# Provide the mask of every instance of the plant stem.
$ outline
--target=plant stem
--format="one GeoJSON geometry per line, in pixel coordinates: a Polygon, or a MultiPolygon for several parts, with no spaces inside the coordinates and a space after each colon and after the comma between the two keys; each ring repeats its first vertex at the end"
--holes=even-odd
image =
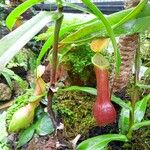
{"type": "Polygon", "coordinates": [[[52,109],[52,98],[54,94],[51,89],[49,89],[47,98],[48,98],[47,110],[49,115],[51,119],[55,130],[56,130],[57,125],[54,113],[52,109]]]}
{"type": "Polygon", "coordinates": [[[59,37],[59,33],[61,26],[63,18],[63,14],[58,20],[56,20],[54,32],[54,41],[53,48],[52,63],[52,68],[51,79],[51,83],[50,81],[51,85],[55,85],[56,79],[56,73],[58,61],[58,47],[59,37]]]}
{"type": "MultiPolygon", "coordinates": [[[[59,34],[61,26],[63,19],[63,13],[62,16],[58,19],[56,20],[54,32],[54,42],[53,47],[52,62],[51,78],[50,81],[50,87],[49,89],[47,99],[48,97],[48,102],[47,109],[51,119],[53,123],[55,129],[55,133],[56,133],[57,123],[55,117],[55,115],[52,109],[52,99],[54,94],[53,89],[55,89],[56,77],[57,68],[58,60],[58,48],[59,38],[59,34]]],[[[56,1],[58,8],[58,12],[61,13],[62,13],[63,9],[62,5],[61,0],[56,0],[56,1]]]]}
{"type": "Polygon", "coordinates": [[[137,84],[139,80],[140,64],[140,39],[138,39],[138,47],[136,51],[135,60],[135,69],[134,80],[133,91],[133,95],[131,97],[131,104],[132,110],[130,112],[130,119],[129,130],[127,136],[130,140],[132,136],[132,132],[133,132],[131,128],[133,126],[135,118],[134,120],[134,116],[135,106],[137,100],[139,99],[139,89],[137,85],[137,84]]]}

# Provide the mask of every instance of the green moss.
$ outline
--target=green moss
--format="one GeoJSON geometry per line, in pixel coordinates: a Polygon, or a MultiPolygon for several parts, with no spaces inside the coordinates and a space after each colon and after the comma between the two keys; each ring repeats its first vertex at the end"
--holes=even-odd
{"type": "Polygon", "coordinates": [[[78,77],[81,81],[85,82],[90,79],[91,74],[93,71],[93,66],[91,62],[91,58],[94,54],[91,50],[89,46],[90,45],[81,45],[83,46],[78,46],[73,48],[63,57],[63,61],[62,62],[66,65],[67,65],[69,69],[70,75],[71,80],[72,80],[76,77],[78,77]]]}
{"type": "Polygon", "coordinates": [[[29,49],[27,49],[23,48],[9,63],[7,66],[8,68],[19,67],[23,67],[26,71],[30,69],[33,70],[35,69],[36,63],[36,55],[29,49]]]}
{"type": "Polygon", "coordinates": [[[58,92],[57,95],[55,95],[56,98],[54,106],[55,109],[60,112],[62,117],[65,128],[64,133],[65,131],[65,136],[69,139],[73,139],[77,134],[81,134],[84,135],[88,133],[89,129],[90,129],[95,126],[96,126],[96,124],[92,116],[92,107],[95,100],[95,97],[84,93],[74,92],[58,92]]]}

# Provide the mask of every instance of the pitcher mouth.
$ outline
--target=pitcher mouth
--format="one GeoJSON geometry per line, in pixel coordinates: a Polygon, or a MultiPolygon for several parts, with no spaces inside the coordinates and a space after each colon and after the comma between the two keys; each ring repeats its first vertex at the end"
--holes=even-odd
{"type": "Polygon", "coordinates": [[[96,53],[92,58],[92,62],[94,66],[99,68],[100,69],[105,70],[103,69],[108,69],[109,67],[109,63],[107,59],[102,55],[100,53],[96,53]]]}

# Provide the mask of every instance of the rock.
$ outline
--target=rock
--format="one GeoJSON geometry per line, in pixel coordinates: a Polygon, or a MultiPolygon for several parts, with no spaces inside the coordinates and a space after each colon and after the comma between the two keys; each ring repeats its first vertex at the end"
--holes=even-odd
{"type": "Polygon", "coordinates": [[[11,99],[12,94],[11,90],[9,86],[3,83],[0,83],[0,101],[7,101],[11,99]]]}

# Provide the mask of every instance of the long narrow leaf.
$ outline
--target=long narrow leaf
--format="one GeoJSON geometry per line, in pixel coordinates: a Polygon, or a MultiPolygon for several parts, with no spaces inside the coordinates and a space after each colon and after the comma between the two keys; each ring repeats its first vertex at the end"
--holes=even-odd
{"type": "MultiPolygon", "coordinates": [[[[59,91],[80,91],[88,93],[93,95],[97,95],[97,90],[94,88],[90,87],[86,87],[74,86],[70,86],[70,87],[62,89],[59,89],[59,91]]],[[[131,107],[119,98],[113,95],[111,98],[111,100],[120,106],[127,109],[131,110],[131,107]]]]}
{"type": "Polygon", "coordinates": [[[11,30],[14,25],[16,21],[20,16],[21,15],[28,9],[34,5],[43,1],[45,0],[27,0],[21,4],[12,11],[8,16],[6,20],[6,26],[11,30]]]}
{"type": "Polygon", "coordinates": [[[148,101],[150,101],[150,94],[149,94],[146,96],[141,100],[137,102],[135,106],[134,117],[134,122],[136,123],[141,122],[144,117],[146,110],[148,101]]]}
{"type": "Polygon", "coordinates": [[[26,85],[24,81],[21,77],[16,74],[11,70],[7,68],[4,68],[3,72],[2,70],[2,73],[6,79],[7,82],[12,89],[12,84],[11,79],[16,80],[18,84],[21,88],[26,88],[26,85]]]}
{"type": "MultiPolygon", "coordinates": [[[[150,28],[150,16],[148,17],[144,17],[132,20],[131,20],[128,22],[116,28],[114,31],[116,38],[117,36],[126,35],[131,35],[135,33],[139,33],[144,31],[150,28]]],[[[109,38],[109,35],[106,31],[105,33],[105,28],[103,27],[101,27],[101,31],[98,31],[86,37],[86,36],[82,38],[79,40],[73,41],[74,44],[81,44],[86,43],[90,41],[95,38],[109,38]]],[[[77,35],[77,36],[81,36],[78,31],[76,33],[71,35],[72,37],[70,38],[72,38],[77,35]]],[[[66,44],[66,45],[72,43],[71,41],[63,43],[66,44]]],[[[87,29],[88,31],[88,28],[87,29]]]]}
{"type": "Polygon", "coordinates": [[[133,18],[134,18],[142,11],[146,4],[147,4],[148,0],[141,0],[139,4],[134,8],[136,9],[134,9],[128,14],[120,21],[114,26],[113,27],[114,30],[115,28],[130,20],[133,18]]]}
{"type": "MultiPolygon", "coordinates": [[[[39,65],[46,52],[47,52],[49,48],[51,48],[53,42],[54,36],[51,32],[50,36],[46,41],[42,47],[42,48],[39,55],[38,56],[37,61],[37,65],[39,65]]],[[[66,33],[70,32],[75,29],[76,29],[81,26],[85,26],[85,25],[93,22],[97,19],[92,19],[92,20],[85,22],[69,26],[61,28],[59,35],[60,38],[66,34],[66,33]]]]}
{"type": "MultiPolygon", "coordinates": [[[[24,45],[36,35],[48,22],[53,21],[53,15],[57,16],[56,15],[55,13],[43,12],[41,12],[34,17],[12,32],[0,40],[0,70],[1,72],[6,65],[24,45]]],[[[58,16],[59,18],[59,15],[58,16]]]]}
{"type": "Polygon", "coordinates": [[[137,130],[142,127],[146,126],[150,126],[150,121],[142,121],[144,122],[136,123],[130,128],[133,130],[137,130]]]}
{"type": "MultiPolygon", "coordinates": [[[[142,12],[137,16],[132,18],[132,20],[120,26],[117,25],[116,24],[120,21],[120,18],[124,18],[125,16],[133,11],[133,8],[125,10],[112,14],[108,16],[106,16],[112,27],[116,25],[116,28],[117,27],[114,31],[115,32],[115,36],[119,36],[123,34],[126,35],[126,34],[129,35],[138,32],[138,33],[141,32],[141,29],[144,30],[149,26],[150,22],[149,18],[150,16],[149,9],[150,11],[150,4],[148,3],[144,8],[142,12]]],[[[89,39],[92,39],[96,37],[109,37],[109,33],[108,35],[107,32],[104,32],[105,29],[103,23],[100,21],[96,21],[94,22],[89,24],[80,29],[73,33],[68,36],[61,41],[62,44],[73,43],[77,43],[75,42],[86,38],[92,37],[89,39]]]]}
{"type": "Polygon", "coordinates": [[[39,65],[42,59],[48,50],[50,48],[51,48],[53,41],[53,34],[50,35],[50,36],[46,41],[42,47],[42,48],[38,56],[37,61],[37,67],[39,65]]]}
{"type": "MultiPolygon", "coordinates": [[[[139,126],[142,125],[137,123],[141,123],[141,122],[144,117],[147,106],[147,103],[150,99],[150,94],[149,94],[146,96],[141,100],[136,103],[135,108],[134,115],[134,119],[135,127],[132,128],[136,128],[139,124],[139,126]]],[[[123,108],[122,109],[120,114],[119,123],[119,129],[121,134],[127,134],[129,127],[129,120],[130,114],[129,109],[123,108]]]]}
{"type": "Polygon", "coordinates": [[[109,142],[114,141],[120,141],[127,142],[128,140],[126,136],[125,135],[113,134],[108,134],[106,135],[102,135],[91,138],[84,141],[77,146],[76,150],[104,150],[109,142]]]}
{"type": "Polygon", "coordinates": [[[122,134],[126,135],[129,129],[129,119],[130,113],[129,109],[123,108],[122,109],[120,115],[118,124],[119,128],[119,132],[122,134]]]}
{"type": "Polygon", "coordinates": [[[75,86],[71,86],[63,89],[58,89],[61,91],[80,91],[88,93],[93,95],[97,95],[97,90],[95,88],[89,87],[85,87],[75,86]]]}
{"type": "Polygon", "coordinates": [[[2,73],[2,74],[7,82],[7,83],[10,87],[12,90],[13,87],[12,82],[10,77],[7,73],[3,72],[2,73]]]}

